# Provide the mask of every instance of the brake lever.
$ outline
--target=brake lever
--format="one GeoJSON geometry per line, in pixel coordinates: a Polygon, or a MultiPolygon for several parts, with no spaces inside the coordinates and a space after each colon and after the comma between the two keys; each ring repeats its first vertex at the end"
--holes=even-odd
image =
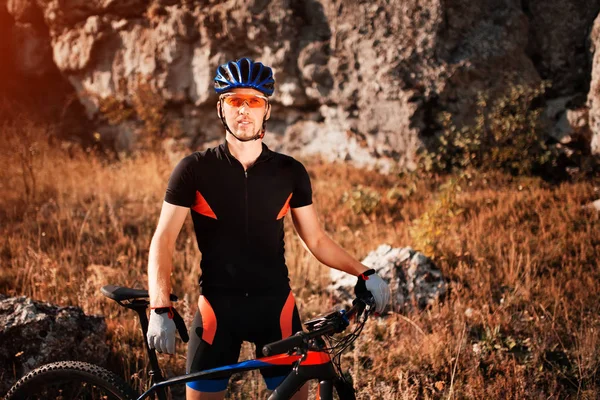
{"type": "Polygon", "coordinates": [[[293,370],[296,375],[298,375],[298,370],[301,363],[306,360],[307,356],[307,352],[306,349],[303,348],[299,350],[301,357],[294,365],[293,370]]]}
{"type": "Polygon", "coordinates": [[[375,305],[375,301],[373,297],[372,296],[362,298],[363,302],[364,301],[365,306],[363,310],[356,317],[357,322],[361,316],[362,316],[365,321],[370,315],[374,314],[375,305]]]}

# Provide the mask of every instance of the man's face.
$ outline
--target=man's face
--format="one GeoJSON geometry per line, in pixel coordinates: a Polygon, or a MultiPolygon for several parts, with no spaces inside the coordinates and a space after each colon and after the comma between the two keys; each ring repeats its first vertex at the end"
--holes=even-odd
{"type": "MultiPolygon", "coordinates": [[[[260,92],[254,89],[248,88],[239,88],[220,96],[221,101],[219,102],[223,107],[222,111],[227,124],[237,137],[244,139],[254,137],[262,128],[263,119],[266,112],[266,119],[270,118],[270,108],[266,97],[260,92]]],[[[220,108],[219,103],[216,108],[220,108]]]]}

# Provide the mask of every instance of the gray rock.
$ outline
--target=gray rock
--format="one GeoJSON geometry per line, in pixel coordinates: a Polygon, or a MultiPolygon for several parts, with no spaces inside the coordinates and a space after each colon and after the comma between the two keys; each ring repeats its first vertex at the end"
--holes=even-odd
{"type": "Polygon", "coordinates": [[[86,316],[78,307],[60,307],[47,303],[37,302],[25,297],[6,297],[0,295],[0,393],[5,393],[17,379],[36,367],[49,362],[67,360],[80,360],[102,365],[106,363],[109,349],[106,343],[106,327],[103,316],[86,316]]]}
{"type": "MultiPolygon", "coordinates": [[[[358,167],[375,168],[384,172],[390,171],[394,165],[391,159],[374,157],[365,137],[349,129],[352,120],[346,120],[343,116],[344,111],[339,108],[334,110],[321,110],[327,116],[324,122],[309,121],[303,120],[297,122],[286,130],[282,138],[273,149],[289,154],[294,154],[301,157],[320,155],[328,161],[349,161],[358,167]]],[[[322,109],[327,107],[323,105],[322,109]]]]}
{"type": "Polygon", "coordinates": [[[587,88],[590,78],[589,73],[590,59],[585,43],[600,9],[600,1],[574,0],[566,2],[562,0],[530,0],[522,3],[522,9],[528,20],[528,38],[527,51],[530,56],[535,67],[541,77],[552,82],[551,90],[564,96],[581,93],[583,88],[587,88]]]}
{"type": "Polygon", "coordinates": [[[35,28],[33,24],[27,23],[17,23],[13,26],[12,33],[13,44],[18,50],[15,55],[14,61],[16,68],[25,75],[37,77],[43,76],[51,71],[56,70],[52,58],[52,49],[49,42],[47,33],[35,28]]]}
{"type": "Polygon", "coordinates": [[[35,1],[31,0],[6,0],[6,7],[9,12],[13,17],[16,22],[25,23],[37,23],[41,22],[43,18],[40,9],[35,5],[35,1]]]}
{"type": "MultiPolygon", "coordinates": [[[[379,246],[376,250],[369,253],[362,263],[367,266],[376,270],[379,275],[389,284],[392,292],[392,310],[399,312],[414,309],[424,309],[438,301],[446,294],[448,287],[441,272],[429,258],[409,247],[401,248],[394,248],[385,244],[379,246]]],[[[348,301],[354,298],[354,286],[357,278],[346,273],[332,269],[330,273],[332,282],[328,289],[334,296],[338,296],[343,301],[348,301]]]]}
{"type": "MultiPolygon", "coordinates": [[[[484,91],[494,96],[513,84],[538,85],[543,78],[553,80],[552,93],[547,94],[556,124],[553,132],[564,145],[573,138],[573,125],[565,97],[583,98],[590,79],[589,67],[594,56],[588,100],[591,132],[599,132],[597,116],[596,28],[589,37],[593,51],[583,46],[600,7],[600,0],[532,0],[525,2],[515,0],[451,1],[428,0],[403,2],[338,0],[304,0],[293,2],[282,0],[222,1],[62,0],[9,0],[6,8],[19,25],[14,38],[25,46],[12,46],[18,53],[25,47],[26,53],[14,55],[22,70],[42,75],[50,53],[58,69],[73,86],[90,119],[97,122],[99,99],[111,96],[129,103],[141,78],[153,86],[168,103],[170,110],[198,107],[215,113],[215,96],[211,89],[215,68],[223,61],[248,55],[274,67],[277,88],[272,99],[278,112],[269,128],[282,136],[279,149],[298,155],[321,154],[327,158],[387,171],[416,168],[415,153],[437,131],[436,116],[442,111],[450,112],[458,126],[471,122],[478,93],[484,91]],[[309,115],[298,120],[297,113],[309,115]]],[[[208,125],[203,116],[182,128],[188,136],[199,137],[199,124],[208,125]]],[[[599,138],[583,129],[593,151],[600,152],[599,138]]],[[[581,110],[580,100],[572,109],[581,110]]]]}
{"type": "Polygon", "coordinates": [[[600,213],[600,199],[598,199],[585,205],[582,207],[584,208],[592,210],[599,211],[600,213]]]}
{"type": "Polygon", "coordinates": [[[587,107],[581,107],[573,109],[569,106],[577,96],[564,96],[548,101],[544,114],[547,120],[549,128],[548,133],[551,137],[559,143],[557,149],[568,156],[578,149],[579,144],[592,144],[592,133],[588,122],[589,118],[589,111],[587,107]]]}
{"type": "Polygon", "coordinates": [[[589,125],[592,132],[592,137],[590,145],[590,149],[592,154],[600,155],[600,50],[600,13],[594,22],[593,29],[590,35],[591,51],[593,55],[590,89],[588,95],[587,104],[589,108],[589,125]]]}
{"type": "Polygon", "coordinates": [[[569,120],[567,114],[567,105],[573,98],[573,96],[566,96],[548,101],[544,114],[547,119],[551,122],[549,135],[553,137],[557,141],[562,144],[569,144],[572,140],[571,135],[574,129],[569,120]]]}

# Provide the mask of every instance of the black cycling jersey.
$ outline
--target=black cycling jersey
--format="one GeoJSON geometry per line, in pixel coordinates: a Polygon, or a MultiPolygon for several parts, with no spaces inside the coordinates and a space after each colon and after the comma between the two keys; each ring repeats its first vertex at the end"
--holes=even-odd
{"type": "Polygon", "coordinates": [[[309,176],[303,165],[293,158],[270,150],[263,144],[261,153],[255,163],[245,171],[241,163],[230,153],[227,143],[216,147],[189,155],[178,164],[171,175],[164,200],[171,204],[190,208],[198,245],[202,255],[201,267],[202,275],[200,282],[204,292],[211,290],[253,293],[273,289],[284,293],[289,291],[288,272],[284,257],[284,239],[283,218],[290,209],[312,204],[312,190],[309,176]]]}

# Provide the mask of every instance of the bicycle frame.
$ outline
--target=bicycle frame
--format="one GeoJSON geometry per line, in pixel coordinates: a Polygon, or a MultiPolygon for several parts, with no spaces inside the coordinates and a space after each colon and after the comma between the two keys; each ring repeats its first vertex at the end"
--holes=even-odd
{"type": "Polygon", "coordinates": [[[272,367],[285,365],[294,366],[293,370],[289,373],[283,381],[272,393],[268,400],[285,400],[291,398],[308,380],[319,379],[319,398],[323,400],[333,400],[333,389],[337,376],[329,355],[325,352],[309,350],[306,355],[294,354],[282,354],[250,360],[230,365],[184,375],[176,377],[156,383],[137,400],[146,399],[152,394],[164,388],[200,379],[220,378],[227,377],[234,373],[266,369],[272,367]]]}
{"type": "MultiPolygon", "coordinates": [[[[155,393],[159,400],[167,400],[165,388],[201,379],[222,378],[228,378],[234,373],[265,369],[280,366],[291,366],[292,370],[270,396],[268,400],[285,400],[291,398],[307,381],[315,379],[319,380],[318,398],[324,400],[333,400],[333,390],[335,386],[341,398],[355,399],[353,388],[342,381],[337,373],[329,353],[324,350],[324,341],[317,342],[311,347],[303,347],[297,354],[285,353],[266,356],[234,364],[174,377],[167,380],[163,378],[158,362],[155,349],[150,348],[147,341],[148,319],[146,313],[149,301],[140,299],[147,297],[147,291],[118,287],[109,285],[102,288],[102,293],[122,306],[135,311],[138,315],[143,336],[144,345],[149,357],[151,382],[152,386],[137,399],[143,400],[155,393]]],[[[178,299],[171,294],[173,302],[178,299]]],[[[324,317],[325,320],[335,313],[324,317]]],[[[185,330],[185,326],[177,328],[185,330]]],[[[183,334],[187,337],[187,331],[183,334]]],[[[269,350],[275,352],[273,348],[269,350]]]]}

